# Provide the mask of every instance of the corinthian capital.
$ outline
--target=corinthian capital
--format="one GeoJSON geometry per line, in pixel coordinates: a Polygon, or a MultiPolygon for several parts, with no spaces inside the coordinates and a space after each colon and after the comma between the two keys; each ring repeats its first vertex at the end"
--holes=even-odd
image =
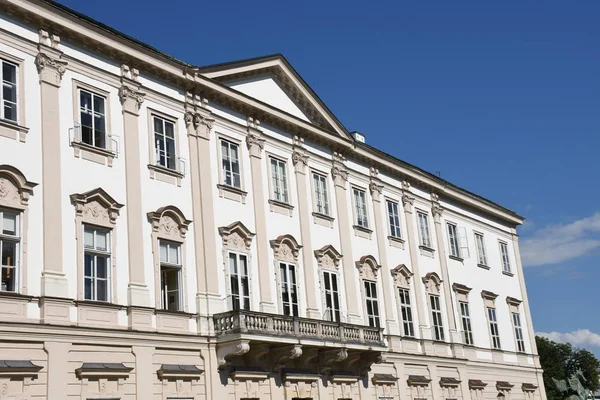
{"type": "Polygon", "coordinates": [[[60,85],[68,63],[57,58],[53,58],[45,53],[40,52],[36,57],[35,62],[40,78],[40,82],[47,83],[59,87],[60,85]]]}
{"type": "Polygon", "coordinates": [[[133,88],[127,85],[122,85],[119,91],[119,96],[124,112],[132,113],[133,114],[138,115],[140,107],[143,102],[145,97],[145,93],[141,92],[138,88],[133,88]]]}
{"type": "Polygon", "coordinates": [[[261,158],[261,154],[263,149],[264,149],[265,139],[261,138],[258,134],[253,134],[246,135],[246,143],[248,148],[250,152],[250,156],[253,157],[261,158]]]}

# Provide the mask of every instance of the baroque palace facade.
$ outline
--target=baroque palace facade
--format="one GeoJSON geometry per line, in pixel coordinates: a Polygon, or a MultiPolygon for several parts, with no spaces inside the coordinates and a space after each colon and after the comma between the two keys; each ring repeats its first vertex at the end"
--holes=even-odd
{"type": "Polygon", "coordinates": [[[0,54],[2,82],[0,121],[0,399],[196,399],[309,399],[546,400],[515,230],[523,219],[513,212],[365,144],[362,134],[348,132],[281,55],[205,67],[191,66],[49,0],[1,0],[0,5],[0,54]]]}

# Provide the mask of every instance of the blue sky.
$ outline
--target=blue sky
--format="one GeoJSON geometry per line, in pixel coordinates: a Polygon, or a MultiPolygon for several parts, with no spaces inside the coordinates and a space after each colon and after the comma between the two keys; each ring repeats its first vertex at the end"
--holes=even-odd
{"type": "Polygon", "coordinates": [[[282,52],[348,129],[364,132],[369,143],[394,155],[497,202],[528,218],[520,230],[522,252],[535,329],[557,340],[566,340],[600,354],[600,318],[598,313],[600,262],[600,156],[600,27],[600,1],[591,0],[572,2],[478,1],[376,2],[324,2],[241,1],[201,2],[190,0],[110,0],[96,1],[64,0],[60,2],[194,65],[204,65],[282,52]]]}

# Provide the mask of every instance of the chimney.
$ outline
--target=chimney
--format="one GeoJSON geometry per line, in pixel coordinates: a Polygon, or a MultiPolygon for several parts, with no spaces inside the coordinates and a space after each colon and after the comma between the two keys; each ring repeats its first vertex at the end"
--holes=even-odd
{"type": "Polygon", "coordinates": [[[362,143],[366,143],[366,137],[362,133],[355,131],[351,133],[351,134],[356,141],[362,143]]]}

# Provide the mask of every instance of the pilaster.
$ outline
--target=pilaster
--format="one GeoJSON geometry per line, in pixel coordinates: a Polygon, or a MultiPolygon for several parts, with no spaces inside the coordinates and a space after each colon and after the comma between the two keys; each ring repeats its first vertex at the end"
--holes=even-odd
{"type": "Polygon", "coordinates": [[[294,167],[297,187],[301,240],[305,244],[302,248],[302,262],[304,275],[306,306],[306,317],[317,319],[321,318],[317,302],[319,297],[315,291],[317,284],[314,278],[315,274],[314,258],[310,244],[312,243],[311,236],[311,218],[308,183],[307,170],[308,161],[309,157],[304,146],[304,140],[296,136],[293,140],[293,149],[292,160],[294,167]]]}
{"type": "Polygon", "coordinates": [[[442,223],[441,222],[441,218],[444,210],[439,201],[438,195],[432,192],[431,197],[432,213],[434,220],[437,248],[441,267],[446,313],[448,317],[450,342],[456,342],[460,343],[461,341],[456,328],[456,322],[454,308],[454,304],[451,293],[451,285],[449,277],[446,252],[444,244],[442,223]]]}
{"type": "Polygon", "coordinates": [[[352,243],[351,234],[352,230],[351,223],[348,216],[349,207],[346,193],[348,177],[349,174],[344,163],[345,159],[340,153],[333,153],[332,160],[332,169],[331,171],[334,182],[338,225],[340,234],[340,244],[343,263],[346,304],[349,323],[356,323],[360,324],[363,322],[359,312],[359,297],[356,291],[356,270],[352,250],[352,243]]]}
{"type": "Polygon", "coordinates": [[[63,52],[59,49],[60,39],[57,35],[52,35],[41,29],[39,35],[38,53],[35,62],[39,76],[41,96],[41,124],[43,181],[42,186],[43,208],[43,266],[41,292],[43,296],[62,297],[68,297],[68,285],[63,268],[62,241],[63,236],[62,227],[62,201],[61,162],[61,142],[59,91],[63,75],[66,71],[67,63],[61,59],[63,52]]]}
{"type": "Polygon", "coordinates": [[[413,213],[415,197],[410,194],[410,184],[405,180],[402,184],[402,200],[406,223],[407,223],[407,233],[406,237],[411,263],[412,272],[415,277],[414,282],[414,287],[417,313],[419,324],[419,332],[420,338],[424,338],[424,333],[428,331],[428,320],[427,313],[424,301],[424,295],[419,266],[418,253],[419,255],[418,240],[415,231],[413,213]]]}
{"type": "Polygon", "coordinates": [[[375,221],[375,226],[377,237],[377,243],[380,263],[383,267],[382,280],[384,303],[386,318],[386,333],[389,335],[399,335],[399,327],[395,317],[393,295],[391,291],[391,273],[388,262],[386,244],[386,225],[382,213],[381,197],[382,193],[383,185],[381,180],[378,176],[379,173],[377,169],[371,168],[369,189],[373,200],[374,217],[375,221]]]}
{"type": "Polygon", "coordinates": [[[132,352],[135,357],[135,367],[136,389],[136,398],[152,398],[153,394],[153,386],[147,383],[152,379],[152,374],[156,374],[156,370],[153,363],[153,347],[139,346],[132,346],[132,352]]]}
{"type": "Polygon", "coordinates": [[[152,301],[145,277],[145,268],[143,248],[143,226],[144,222],[142,201],[140,140],[139,123],[139,112],[145,96],[138,81],[138,71],[126,65],[121,65],[121,86],[119,90],[119,98],[122,105],[125,165],[128,250],[129,278],[128,291],[128,305],[133,306],[152,306],[152,301]]]}
{"type": "Polygon", "coordinates": [[[249,151],[251,162],[251,166],[252,188],[254,208],[257,251],[257,263],[259,274],[260,302],[260,311],[268,313],[276,313],[276,307],[272,300],[271,283],[271,265],[268,254],[269,248],[266,225],[266,202],[264,192],[262,164],[262,155],[264,148],[265,139],[262,138],[262,131],[258,120],[248,117],[247,122],[247,130],[246,143],[249,151]]]}
{"type": "Polygon", "coordinates": [[[69,351],[71,347],[71,343],[56,342],[46,341],[44,344],[44,350],[48,355],[47,378],[47,400],[63,400],[67,392],[68,384],[66,377],[72,372],[68,370],[69,351]]]}

